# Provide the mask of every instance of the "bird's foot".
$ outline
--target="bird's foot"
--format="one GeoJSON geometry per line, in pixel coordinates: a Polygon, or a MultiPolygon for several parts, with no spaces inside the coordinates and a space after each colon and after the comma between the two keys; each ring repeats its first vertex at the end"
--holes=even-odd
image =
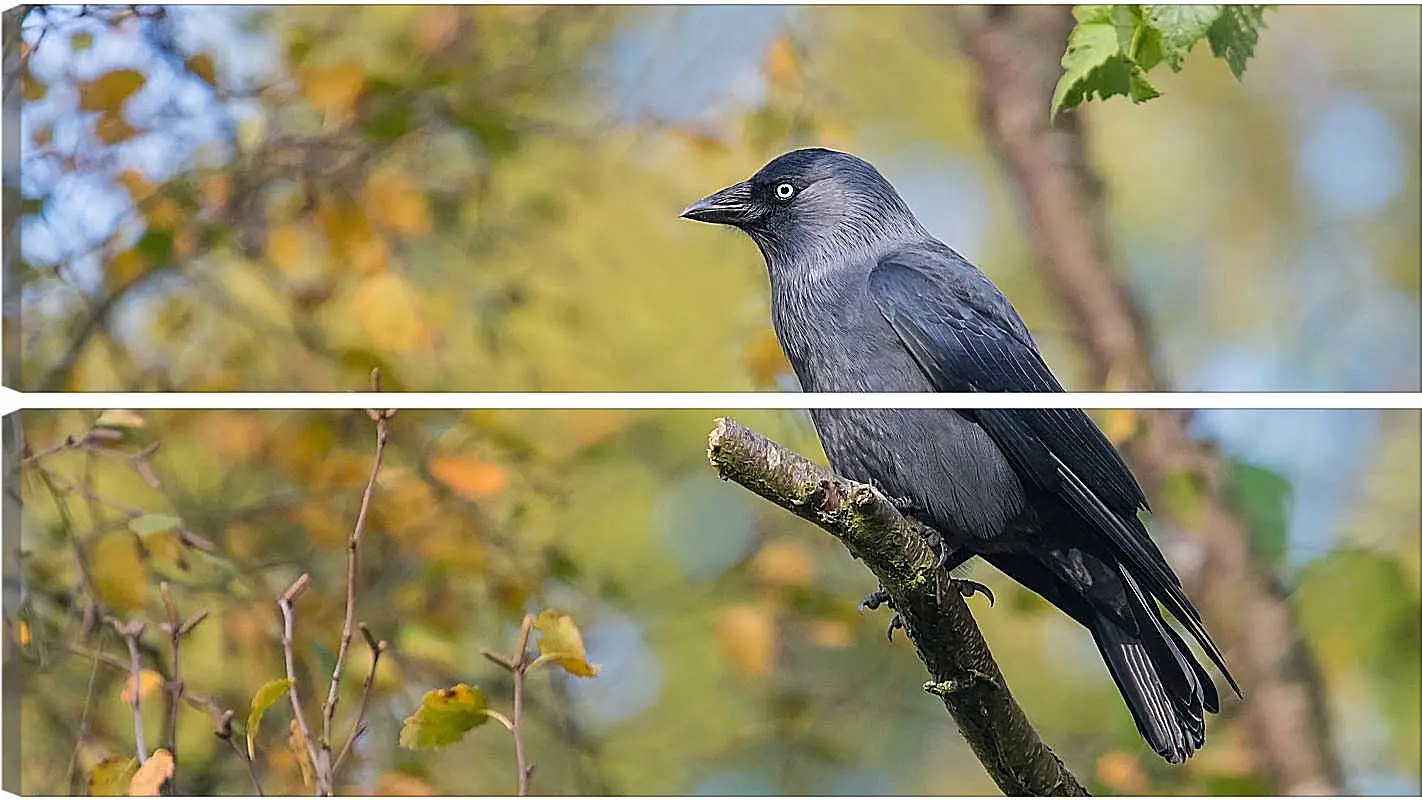
{"type": "Polygon", "coordinates": [[[892,600],[884,587],[881,584],[876,590],[863,598],[858,607],[861,614],[868,610],[876,610],[881,606],[886,605],[891,608],[893,607],[892,600]]]}
{"type": "Polygon", "coordinates": [[[886,635],[889,641],[893,642],[893,637],[895,630],[904,629],[904,625],[900,614],[896,612],[891,619],[888,625],[886,635]]]}
{"type": "Polygon", "coordinates": [[[962,597],[966,599],[978,594],[984,595],[988,600],[991,607],[995,605],[995,598],[990,588],[983,584],[978,582],[966,579],[952,578],[951,582],[954,588],[959,592],[962,597]]]}
{"type": "Polygon", "coordinates": [[[893,506],[904,516],[921,516],[928,510],[910,498],[904,497],[898,497],[886,494],[886,497],[893,506]]]}

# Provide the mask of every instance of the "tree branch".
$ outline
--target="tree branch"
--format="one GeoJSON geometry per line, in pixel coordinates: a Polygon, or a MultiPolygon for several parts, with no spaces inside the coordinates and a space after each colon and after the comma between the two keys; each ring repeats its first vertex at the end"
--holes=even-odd
{"type": "Polygon", "coordinates": [[[109,622],[125,641],[130,657],[130,678],[132,682],[130,703],[132,709],[135,745],[139,765],[146,763],[148,756],[145,742],[143,721],[141,710],[142,682],[142,672],[138,641],[147,626],[141,620],[125,624],[111,617],[109,622]]]}
{"type": "Polygon", "coordinates": [[[289,681],[288,695],[295,721],[305,742],[308,757],[316,773],[317,793],[322,796],[327,796],[331,793],[323,771],[316,769],[319,763],[314,744],[299,697],[296,675],[293,643],[294,633],[294,601],[303,592],[310,582],[309,573],[303,573],[292,585],[279,596],[278,603],[283,619],[282,641],[286,674],[289,681]]]}
{"type": "MultiPolygon", "coordinates": [[[[347,577],[345,610],[339,647],[322,715],[322,734],[319,744],[320,761],[314,764],[317,771],[326,773],[328,787],[334,788],[335,769],[332,757],[332,731],[346,657],[354,634],[359,560],[359,548],[364,532],[375,487],[381,470],[385,448],[389,437],[389,424],[395,413],[393,409],[367,411],[377,428],[376,445],[372,468],[364,491],[354,528],[347,544],[347,577]]],[[[373,370],[371,377],[373,391],[381,391],[379,370],[373,370]]],[[[380,652],[376,651],[366,688],[367,697],[380,652]]],[[[352,737],[361,724],[358,718],[352,737]]],[[[368,632],[364,632],[368,642],[373,642],[368,632]]]]}
{"type": "Polygon", "coordinates": [[[1012,696],[963,598],[952,586],[927,543],[927,528],[906,519],[877,489],[847,480],[731,420],[723,417],[709,436],[708,458],[719,475],[812,522],[834,536],[873,571],[893,601],[907,633],[933,679],[924,685],[925,691],[938,695],[993,780],[1008,795],[1087,795],[1087,791],[1040,738],[1012,696]]]}
{"type": "MultiPolygon", "coordinates": [[[[1082,117],[1068,111],[1053,128],[1047,111],[1060,70],[1058,60],[1074,22],[1070,6],[1021,6],[957,12],[966,51],[979,67],[984,132],[1018,191],[1039,268],[1068,313],[1084,347],[1094,382],[1111,388],[1144,391],[1169,389],[1151,363],[1152,339],[1138,307],[1111,260],[1099,179],[1087,164],[1082,117]]],[[[1279,792],[1286,794],[1337,794],[1346,792],[1329,733],[1318,672],[1284,592],[1255,557],[1244,520],[1227,499],[1224,487],[1225,463],[1214,449],[1189,437],[1186,416],[1178,411],[1141,411],[1142,434],[1127,447],[1148,491],[1173,472],[1189,476],[1198,490],[1199,521],[1189,526],[1205,557],[1192,586],[1250,696],[1243,708],[1256,746],[1279,792]]]]}

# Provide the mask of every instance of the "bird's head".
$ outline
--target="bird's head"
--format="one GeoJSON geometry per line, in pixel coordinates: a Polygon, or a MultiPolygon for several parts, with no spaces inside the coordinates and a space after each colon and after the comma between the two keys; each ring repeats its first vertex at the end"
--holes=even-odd
{"type": "Polygon", "coordinates": [[[822,254],[825,248],[858,249],[920,229],[910,210],[888,181],[869,163],[850,154],[819,148],[794,150],[773,160],[753,176],[693,203],[681,213],[682,218],[737,227],[749,235],[760,247],[774,270],[776,261],[798,255],[822,254]]]}

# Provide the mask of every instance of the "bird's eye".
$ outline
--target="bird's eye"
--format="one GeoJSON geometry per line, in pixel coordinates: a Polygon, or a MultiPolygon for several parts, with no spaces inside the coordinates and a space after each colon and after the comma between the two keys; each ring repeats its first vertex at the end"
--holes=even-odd
{"type": "Polygon", "coordinates": [[[795,188],[791,183],[785,182],[777,185],[774,190],[775,196],[779,201],[788,201],[795,193],[795,188]]]}

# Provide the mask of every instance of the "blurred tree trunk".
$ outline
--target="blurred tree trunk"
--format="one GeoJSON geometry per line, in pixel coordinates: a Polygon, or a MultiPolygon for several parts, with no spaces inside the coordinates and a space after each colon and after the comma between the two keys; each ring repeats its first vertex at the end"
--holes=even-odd
{"type": "MultiPolygon", "coordinates": [[[[1048,111],[1067,37],[1074,24],[1070,6],[997,6],[984,9],[959,9],[955,15],[966,52],[978,65],[983,130],[1018,194],[1039,269],[1064,307],[1083,345],[1094,384],[1120,390],[1150,391],[1168,389],[1151,364],[1152,339],[1137,305],[1114,265],[1107,240],[1100,181],[1085,160],[1084,119],[1068,111],[1052,126],[1048,111]]],[[[1187,415],[1174,411],[1141,411],[1141,428],[1127,448],[1149,491],[1158,490],[1165,475],[1181,474],[1194,485],[1197,507],[1188,526],[1201,553],[1199,568],[1184,577],[1237,672],[1247,696],[1240,708],[1250,726],[1257,757],[1273,779],[1276,791],[1287,794],[1336,794],[1346,791],[1331,743],[1317,668],[1282,588],[1254,556],[1245,522],[1224,493],[1225,462],[1213,448],[1187,435],[1187,415]]]]}

